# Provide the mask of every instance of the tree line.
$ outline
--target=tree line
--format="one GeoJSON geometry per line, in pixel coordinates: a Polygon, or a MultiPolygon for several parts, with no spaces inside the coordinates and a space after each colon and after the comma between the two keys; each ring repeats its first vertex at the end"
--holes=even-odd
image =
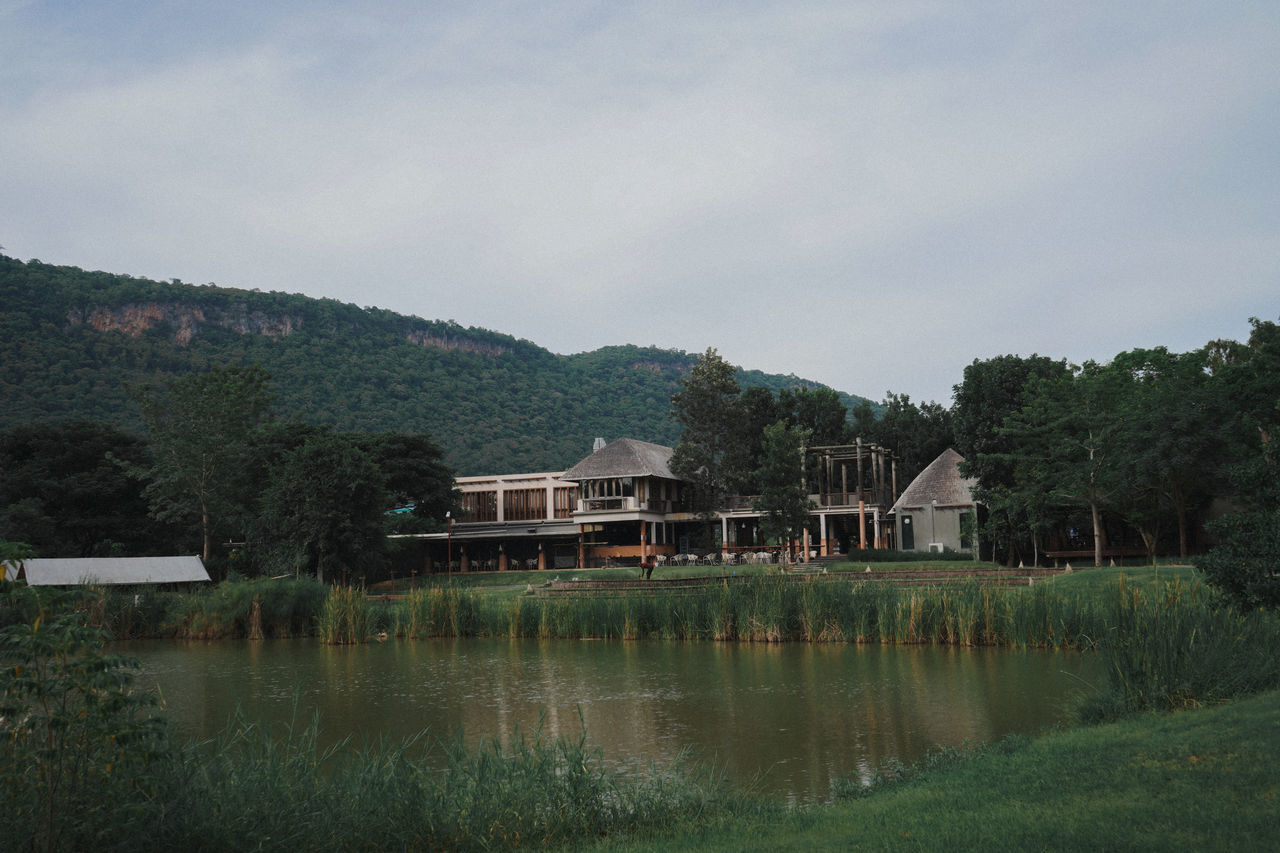
{"type": "Polygon", "coordinates": [[[389,432],[361,434],[272,417],[270,376],[260,365],[219,367],[154,386],[136,386],[129,391],[148,429],[144,439],[107,424],[80,420],[16,427],[0,434],[0,469],[5,473],[0,508],[0,538],[27,544],[34,554],[49,556],[95,556],[169,554],[176,550],[197,551],[216,574],[303,574],[346,582],[385,571],[388,555],[387,534],[435,530],[455,504],[452,470],[443,463],[441,449],[426,435],[389,432]]]}
{"type": "Polygon", "coordinates": [[[974,494],[982,509],[973,531],[987,547],[983,556],[1010,564],[1042,562],[1047,551],[1088,552],[1099,566],[1116,540],[1134,540],[1150,560],[1159,552],[1191,556],[1218,586],[1246,605],[1280,604],[1280,465],[1273,438],[1280,432],[1280,326],[1254,318],[1247,342],[1217,340],[1189,353],[1174,353],[1162,347],[1124,351],[1106,363],[1090,361],[1077,365],[1036,354],[978,359],[966,367],[949,408],[889,392],[877,413],[864,403],[849,411],[826,389],[741,390],[734,371],[712,348],[702,355],[672,400],[671,416],[684,426],[672,460],[672,472],[690,483],[693,508],[708,521],[728,494],[756,494],[767,534],[788,540],[809,522],[803,458],[804,447],[850,443],[856,436],[891,450],[897,457],[903,487],[943,450],[952,446],[965,458],[960,473],[977,481],[974,494]]]}

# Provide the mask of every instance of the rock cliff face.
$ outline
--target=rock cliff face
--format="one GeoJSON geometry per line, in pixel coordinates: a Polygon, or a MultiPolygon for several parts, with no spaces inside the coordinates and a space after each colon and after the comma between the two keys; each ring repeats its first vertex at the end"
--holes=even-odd
{"type": "Polygon", "coordinates": [[[661,374],[669,372],[682,375],[686,373],[686,369],[678,365],[666,364],[654,361],[636,361],[629,366],[635,370],[642,370],[657,374],[661,374]]]}
{"type": "Polygon", "coordinates": [[[259,311],[250,311],[243,306],[232,306],[229,310],[217,309],[210,310],[181,303],[138,303],[114,307],[101,306],[87,309],[72,309],[67,316],[68,326],[87,324],[101,332],[117,331],[132,337],[138,337],[157,326],[166,325],[172,329],[171,338],[178,345],[185,346],[198,335],[202,326],[210,324],[245,334],[285,337],[302,326],[302,318],[294,316],[271,317],[259,311]]]}
{"type": "Polygon", "coordinates": [[[507,347],[501,345],[478,341],[464,337],[442,336],[419,330],[411,330],[406,335],[407,339],[414,344],[446,350],[453,350],[476,353],[493,357],[499,356],[510,351],[507,347]]]}

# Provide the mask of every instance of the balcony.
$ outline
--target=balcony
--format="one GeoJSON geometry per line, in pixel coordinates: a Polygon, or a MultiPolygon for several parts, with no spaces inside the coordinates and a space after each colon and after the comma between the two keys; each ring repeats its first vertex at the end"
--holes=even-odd
{"type": "Polygon", "coordinates": [[[577,503],[577,513],[603,512],[638,511],[661,513],[668,513],[674,511],[672,501],[654,500],[641,501],[634,497],[609,497],[605,498],[589,498],[579,499],[577,503]]]}

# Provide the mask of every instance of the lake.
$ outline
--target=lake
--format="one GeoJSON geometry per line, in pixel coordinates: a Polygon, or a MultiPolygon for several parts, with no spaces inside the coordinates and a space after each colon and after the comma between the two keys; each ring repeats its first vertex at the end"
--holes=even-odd
{"type": "Polygon", "coordinates": [[[402,640],[356,646],[325,646],[314,640],[118,643],[112,649],[142,660],[141,685],[159,684],[170,716],[180,734],[205,738],[221,729],[238,705],[254,721],[276,724],[295,719],[305,725],[319,712],[324,740],[402,738],[424,731],[438,738],[495,738],[507,744],[518,731],[577,738],[584,722],[589,743],[602,749],[607,762],[625,771],[666,763],[688,748],[699,762],[712,763],[740,785],[756,780],[759,791],[797,803],[827,799],[833,780],[853,774],[864,778],[886,758],[912,762],[936,747],[995,741],[1010,733],[1032,733],[1065,719],[1069,700],[1098,681],[1102,669],[1094,656],[1070,652],[913,646],[467,639],[463,640],[402,640]]]}

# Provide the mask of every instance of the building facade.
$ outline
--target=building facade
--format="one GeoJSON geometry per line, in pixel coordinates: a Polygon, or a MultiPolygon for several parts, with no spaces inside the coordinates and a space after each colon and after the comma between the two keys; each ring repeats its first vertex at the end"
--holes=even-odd
{"type": "Polygon", "coordinates": [[[598,441],[595,451],[567,471],[457,478],[462,510],[449,520],[448,532],[411,536],[424,542],[425,572],[527,569],[564,569],[636,564],[649,557],[661,562],[694,556],[732,562],[763,552],[778,555],[784,548],[800,559],[846,553],[850,548],[893,548],[897,533],[890,517],[897,486],[893,456],[882,448],[864,443],[808,449],[806,479],[810,486],[811,522],[803,539],[794,543],[763,542],[753,496],[731,496],[717,514],[715,542],[697,544],[705,527],[688,508],[686,485],[669,470],[673,448],[623,437],[607,444],[598,441]]]}

